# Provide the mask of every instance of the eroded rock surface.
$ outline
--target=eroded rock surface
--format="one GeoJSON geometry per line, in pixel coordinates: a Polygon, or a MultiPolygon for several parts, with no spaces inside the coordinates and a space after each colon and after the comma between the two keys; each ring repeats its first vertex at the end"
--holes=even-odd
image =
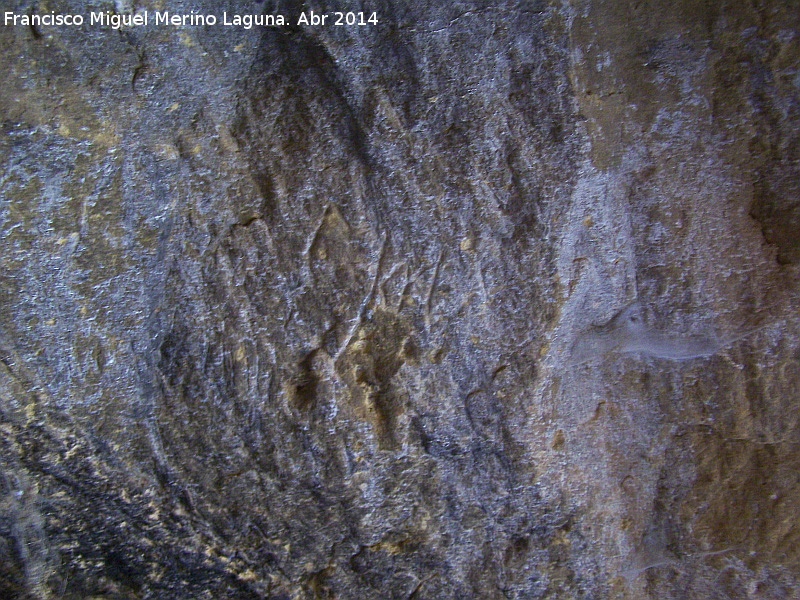
{"type": "Polygon", "coordinates": [[[680,2],[361,2],[357,9],[377,14],[378,24],[346,27],[296,25],[300,13],[349,10],[343,3],[231,0],[100,2],[16,0],[6,9],[21,14],[155,11],[287,15],[286,27],[0,27],[0,157],[0,595],[11,598],[627,598],[791,598],[800,595],[800,253],[800,6],[795,0],[739,4],[680,2]]]}

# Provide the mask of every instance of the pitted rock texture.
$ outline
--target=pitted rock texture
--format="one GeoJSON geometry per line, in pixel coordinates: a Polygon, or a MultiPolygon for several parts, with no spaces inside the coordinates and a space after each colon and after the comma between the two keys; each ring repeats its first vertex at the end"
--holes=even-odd
{"type": "Polygon", "coordinates": [[[800,596],[800,203],[800,5],[795,1],[731,4],[684,2],[361,2],[356,9],[377,14],[378,24],[348,27],[296,25],[299,14],[354,10],[345,3],[229,0],[102,2],[14,0],[6,9],[21,14],[156,11],[287,15],[287,27],[0,27],[0,157],[0,596],[12,598],[342,598],[785,599],[800,596]]]}

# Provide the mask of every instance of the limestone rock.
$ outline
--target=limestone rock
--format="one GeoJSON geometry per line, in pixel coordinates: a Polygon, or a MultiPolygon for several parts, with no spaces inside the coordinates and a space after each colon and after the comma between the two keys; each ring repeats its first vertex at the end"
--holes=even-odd
{"type": "Polygon", "coordinates": [[[338,3],[228,0],[100,2],[16,0],[6,9],[17,15],[86,15],[84,25],[8,24],[0,27],[0,157],[0,596],[11,598],[415,598],[680,598],[781,599],[800,596],[800,159],[800,6],[796,0],[738,4],[579,0],[564,2],[355,3],[378,23],[335,25],[338,3]],[[115,28],[89,23],[89,13],[150,16],[149,24],[115,28]],[[284,15],[287,25],[245,27],[222,24],[226,15],[284,15]],[[217,16],[217,24],[154,24],[154,14],[217,16]],[[326,24],[297,23],[313,10],[326,24]]]}

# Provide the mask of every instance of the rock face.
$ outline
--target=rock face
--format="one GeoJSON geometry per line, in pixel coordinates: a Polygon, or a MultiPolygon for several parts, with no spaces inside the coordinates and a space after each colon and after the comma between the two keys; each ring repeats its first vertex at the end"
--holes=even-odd
{"type": "Polygon", "coordinates": [[[0,157],[0,596],[8,598],[452,599],[459,598],[788,599],[800,595],[800,8],[797,1],[734,3],[608,1],[431,3],[408,1],[354,3],[378,23],[336,27],[333,12],[349,3],[226,0],[105,2],[10,2],[14,14],[84,14],[84,26],[6,25],[0,28],[0,157]],[[217,25],[105,27],[89,23],[88,13],[217,15],[217,25]],[[285,15],[287,26],[248,28],[222,25],[222,14],[285,15]],[[311,12],[330,15],[325,25],[296,24],[311,12]]]}

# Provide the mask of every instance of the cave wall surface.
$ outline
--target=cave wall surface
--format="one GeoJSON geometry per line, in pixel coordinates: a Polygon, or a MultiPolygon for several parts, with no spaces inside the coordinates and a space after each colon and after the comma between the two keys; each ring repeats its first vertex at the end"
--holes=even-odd
{"type": "Polygon", "coordinates": [[[285,14],[286,26],[0,26],[0,594],[4,598],[303,599],[788,599],[800,596],[800,2],[791,1],[415,1],[7,0],[2,9],[17,14],[233,14],[285,14]],[[297,24],[309,12],[374,11],[379,22],[362,26],[297,24]]]}

